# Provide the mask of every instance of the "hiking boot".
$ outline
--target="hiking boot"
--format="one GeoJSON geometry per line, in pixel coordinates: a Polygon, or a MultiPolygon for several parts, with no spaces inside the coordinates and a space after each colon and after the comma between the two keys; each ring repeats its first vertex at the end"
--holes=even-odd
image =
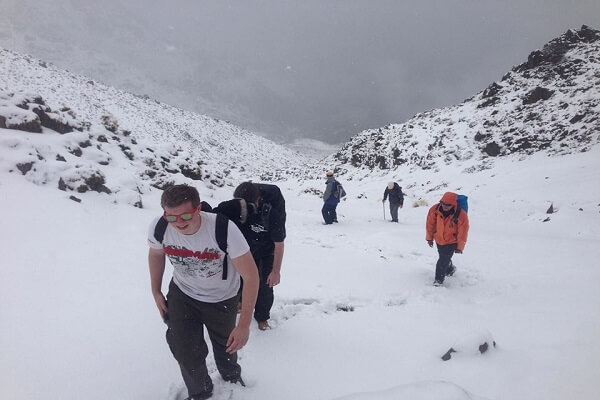
{"type": "Polygon", "coordinates": [[[453,276],[456,271],[456,267],[453,265],[452,265],[447,269],[446,274],[446,276],[453,276]]]}
{"type": "Polygon", "coordinates": [[[270,325],[269,325],[268,321],[259,321],[258,324],[258,329],[262,331],[265,331],[271,329],[270,325]]]}
{"type": "Polygon", "coordinates": [[[237,376],[239,377],[232,378],[231,380],[227,381],[232,384],[238,384],[242,386],[242,387],[246,387],[246,385],[241,376],[237,376]]]}
{"type": "Polygon", "coordinates": [[[438,287],[443,286],[443,281],[435,280],[433,284],[434,287],[438,287]]]}

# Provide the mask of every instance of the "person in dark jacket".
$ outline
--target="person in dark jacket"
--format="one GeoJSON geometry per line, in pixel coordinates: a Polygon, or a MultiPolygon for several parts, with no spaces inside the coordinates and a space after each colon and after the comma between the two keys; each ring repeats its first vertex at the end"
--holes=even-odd
{"type": "Polygon", "coordinates": [[[251,253],[258,268],[260,283],[254,312],[254,316],[260,330],[266,330],[271,328],[268,322],[270,318],[270,311],[274,302],[274,292],[273,287],[280,283],[280,274],[284,251],[284,242],[286,235],[285,224],[286,220],[285,201],[280,189],[276,185],[248,182],[243,182],[234,191],[234,199],[219,204],[213,211],[225,215],[238,226],[249,244],[251,253]]]}
{"type": "Polygon", "coordinates": [[[402,189],[397,183],[393,182],[389,182],[384,192],[382,202],[385,202],[389,195],[389,205],[392,222],[398,222],[398,209],[403,207],[404,198],[404,194],[402,193],[402,189]]]}
{"type": "Polygon", "coordinates": [[[336,209],[340,201],[337,195],[337,187],[339,183],[334,177],[333,171],[328,171],[326,174],[326,188],[323,197],[324,204],[322,208],[322,215],[324,219],[324,223],[327,224],[338,223],[336,209]]]}

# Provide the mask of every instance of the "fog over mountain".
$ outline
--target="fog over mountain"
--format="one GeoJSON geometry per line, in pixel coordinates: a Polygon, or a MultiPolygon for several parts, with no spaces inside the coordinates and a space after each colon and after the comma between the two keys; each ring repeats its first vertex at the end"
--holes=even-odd
{"type": "Polygon", "coordinates": [[[365,1],[324,2],[320,1],[191,1],[137,0],[96,2],[88,0],[0,0],[0,46],[28,54],[125,90],[151,97],[182,108],[230,121],[237,125],[282,141],[298,138],[315,138],[331,143],[342,142],[362,130],[405,121],[416,113],[458,103],[480,91],[523,60],[534,49],[542,47],[548,40],[583,24],[600,27],[600,3],[594,0],[472,1],[451,2],[436,0],[414,2],[380,1],[376,3],[365,1]]]}

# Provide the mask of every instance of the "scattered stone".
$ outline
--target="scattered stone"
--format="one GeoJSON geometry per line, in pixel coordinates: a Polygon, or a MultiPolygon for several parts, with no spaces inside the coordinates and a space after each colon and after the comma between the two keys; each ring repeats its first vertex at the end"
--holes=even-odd
{"type": "Polygon", "coordinates": [[[82,200],[73,195],[72,195],[68,198],[76,202],[81,203],[82,200]]]}
{"type": "Polygon", "coordinates": [[[452,348],[451,348],[440,358],[444,361],[447,361],[451,359],[452,355],[452,353],[454,353],[457,351],[452,348]]]}
{"type": "Polygon", "coordinates": [[[26,175],[32,168],[34,164],[34,162],[29,162],[25,163],[18,163],[16,166],[19,171],[21,171],[22,175],[26,175]]]}
{"type": "Polygon", "coordinates": [[[58,189],[62,191],[66,191],[67,190],[67,186],[65,182],[62,177],[60,177],[58,183],[58,189]]]}
{"type": "Polygon", "coordinates": [[[68,150],[70,151],[68,152],[78,157],[81,157],[83,153],[81,149],[82,148],[77,147],[73,149],[68,150]]]}

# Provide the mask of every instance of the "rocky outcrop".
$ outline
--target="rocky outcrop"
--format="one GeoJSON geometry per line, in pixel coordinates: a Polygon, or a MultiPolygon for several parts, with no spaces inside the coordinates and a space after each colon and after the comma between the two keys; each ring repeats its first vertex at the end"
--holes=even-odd
{"type": "Polygon", "coordinates": [[[11,167],[36,183],[46,184],[54,182],[59,190],[81,193],[94,192],[109,194],[120,193],[125,190],[117,180],[119,173],[115,174],[114,170],[125,168],[129,173],[133,172],[135,185],[128,190],[132,193],[127,197],[129,203],[141,208],[141,194],[153,187],[162,189],[185,177],[191,180],[205,180],[216,186],[224,186],[223,175],[206,173],[202,167],[204,161],[173,145],[155,146],[142,145],[130,132],[120,128],[118,119],[111,115],[105,115],[95,123],[80,120],[71,108],[64,107],[57,111],[47,106],[41,96],[10,93],[0,91],[0,111],[5,128],[14,130],[2,132],[4,143],[14,152],[19,150],[22,155],[11,167]],[[31,140],[41,134],[48,137],[45,141],[31,140]],[[15,130],[25,131],[16,135],[11,133],[15,130]],[[35,134],[34,138],[26,135],[35,134]]]}
{"type": "Polygon", "coordinates": [[[307,158],[278,144],[226,122],[170,106],[145,96],[134,95],[58,68],[51,64],[5,49],[0,49],[0,150],[0,168],[17,173],[33,183],[83,193],[97,191],[107,195],[115,202],[126,202],[141,207],[140,195],[174,183],[187,182],[208,190],[250,179],[261,180],[280,179],[304,168],[307,158]],[[104,176],[104,183],[92,178],[93,170],[104,176]]]}
{"type": "MultiPolygon", "coordinates": [[[[417,114],[403,124],[393,124],[359,133],[330,158],[329,163],[369,169],[392,169],[406,165],[413,169],[437,169],[455,162],[475,160],[484,168],[489,158],[516,155],[528,155],[538,152],[544,152],[551,156],[585,151],[600,142],[600,56],[600,32],[584,25],[580,30],[570,30],[529,55],[528,60],[505,74],[499,82],[494,82],[478,94],[458,105],[417,114]]],[[[471,167],[470,171],[476,171],[479,167],[471,167]]]]}

